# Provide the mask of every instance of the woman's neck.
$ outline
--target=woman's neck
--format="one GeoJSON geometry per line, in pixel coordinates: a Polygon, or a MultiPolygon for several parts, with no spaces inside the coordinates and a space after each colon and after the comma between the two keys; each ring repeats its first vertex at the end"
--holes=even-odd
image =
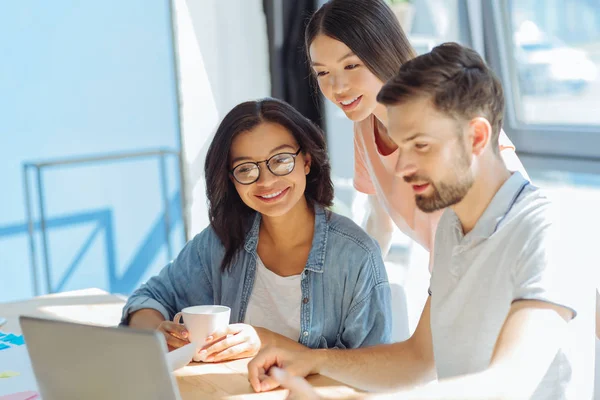
{"type": "Polygon", "coordinates": [[[312,242],[315,221],[314,214],[314,209],[308,205],[304,196],[290,211],[285,214],[277,217],[270,217],[263,214],[260,228],[259,239],[270,244],[279,250],[284,250],[293,248],[297,246],[312,242]]]}
{"type": "Polygon", "coordinates": [[[397,150],[398,146],[396,144],[391,138],[388,133],[387,128],[387,109],[379,103],[373,113],[375,117],[373,122],[374,124],[374,137],[376,145],[380,154],[384,156],[388,156],[397,150]]]}
{"type": "Polygon", "coordinates": [[[387,129],[388,123],[388,117],[387,108],[383,105],[378,103],[373,112],[373,114],[380,123],[387,129]]]}

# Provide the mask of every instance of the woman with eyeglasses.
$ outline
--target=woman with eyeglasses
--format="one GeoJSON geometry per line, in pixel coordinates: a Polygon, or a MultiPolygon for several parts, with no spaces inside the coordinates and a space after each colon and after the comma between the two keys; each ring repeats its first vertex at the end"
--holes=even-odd
{"type": "Polygon", "coordinates": [[[187,306],[220,304],[231,307],[231,326],[210,336],[210,342],[198,356],[209,363],[253,356],[266,344],[288,347],[306,346],[312,348],[354,348],[389,342],[391,334],[390,290],[380,250],[375,241],[350,220],[328,210],[332,203],[333,189],[325,141],[319,128],[286,103],[273,99],[243,102],[227,114],[218,128],[207,154],[205,168],[210,225],[187,244],[177,258],[133,294],[124,307],[122,323],[136,327],[157,329],[163,332],[171,349],[187,344],[187,333],[183,326],[170,322],[176,313],[187,306]]]}

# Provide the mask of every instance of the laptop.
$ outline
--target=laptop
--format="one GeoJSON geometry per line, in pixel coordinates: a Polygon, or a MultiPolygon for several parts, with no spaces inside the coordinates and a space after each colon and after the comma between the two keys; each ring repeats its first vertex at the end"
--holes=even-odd
{"type": "Polygon", "coordinates": [[[171,372],[166,356],[167,348],[164,338],[157,332],[125,328],[92,326],[62,321],[22,316],[19,318],[41,397],[45,400],[95,399],[152,400],[181,400],[175,378],[171,372]]]}

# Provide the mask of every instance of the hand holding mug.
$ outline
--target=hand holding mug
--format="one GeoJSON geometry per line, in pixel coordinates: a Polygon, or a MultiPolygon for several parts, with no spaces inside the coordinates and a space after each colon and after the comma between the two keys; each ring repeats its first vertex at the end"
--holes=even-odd
{"type": "MultiPolygon", "coordinates": [[[[225,306],[215,305],[203,305],[199,306],[186,307],[174,316],[173,323],[179,325],[179,329],[173,327],[173,325],[165,324],[165,329],[171,329],[169,335],[179,340],[170,339],[175,344],[181,346],[187,344],[186,340],[196,344],[198,352],[207,344],[206,338],[213,332],[224,329],[229,324],[230,316],[230,308],[225,306]],[[182,317],[185,325],[180,325],[182,317]],[[183,332],[187,332],[187,335],[183,332]]],[[[196,361],[203,361],[203,357],[197,354],[193,359],[196,361]]]]}
{"type": "Polygon", "coordinates": [[[169,350],[173,350],[181,347],[186,345],[191,342],[188,340],[189,334],[185,326],[179,323],[168,321],[164,321],[158,326],[157,330],[165,336],[169,350]]]}
{"type": "Polygon", "coordinates": [[[261,340],[255,328],[247,324],[239,323],[229,325],[223,329],[216,330],[206,339],[207,345],[199,354],[201,359],[206,362],[217,362],[252,357],[256,355],[261,347],[261,340]]]}

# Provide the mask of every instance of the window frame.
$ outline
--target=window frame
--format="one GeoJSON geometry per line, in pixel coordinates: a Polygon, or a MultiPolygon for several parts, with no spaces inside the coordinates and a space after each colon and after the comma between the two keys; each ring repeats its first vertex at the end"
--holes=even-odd
{"type": "Polygon", "coordinates": [[[520,121],[518,117],[520,110],[520,94],[515,92],[518,87],[515,70],[516,64],[508,60],[513,60],[512,27],[508,0],[489,1],[485,0],[479,0],[483,23],[483,31],[485,51],[488,63],[494,70],[502,81],[506,100],[506,105],[504,123],[504,129],[514,143],[519,154],[529,158],[543,158],[552,163],[557,159],[562,159],[564,166],[578,164],[576,168],[579,172],[598,171],[598,166],[591,165],[582,168],[583,164],[600,162],[600,125],[546,124],[527,123],[520,121]]]}

